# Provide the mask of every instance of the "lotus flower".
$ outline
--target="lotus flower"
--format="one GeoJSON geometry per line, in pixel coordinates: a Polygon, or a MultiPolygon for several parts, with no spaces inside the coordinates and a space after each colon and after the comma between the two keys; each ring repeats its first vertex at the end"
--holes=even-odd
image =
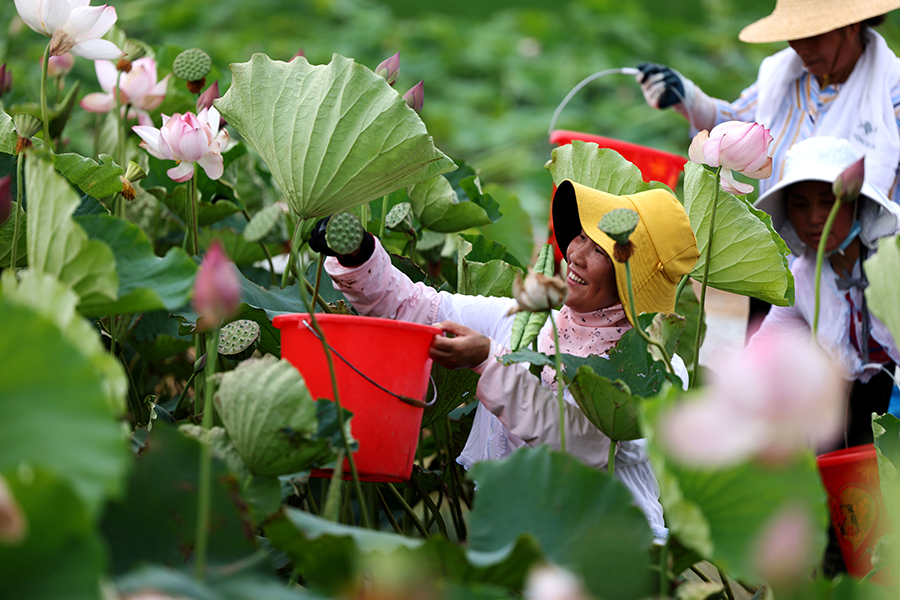
{"type": "Polygon", "coordinates": [[[11,72],[7,69],[6,62],[0,67],[0,97],[1,97],[12,89],[12,76],[11,72]]]}
{"type": "Polygon", "coordinates": [[[832,442],[840,432],[843,417],[844,383],[827,356],[807,338],[778,334],[755,339],[743,352],[714,371],[716,378],[700,398],[680,403],[661,419],[660,439],[670,455],[685,464],[703,467],[725,467],[751,458],[769,462],[784,460],[808,447],[832,442]]]}
{"type": "Polygon", "coordinates": [[[54,78],[68,74],[74,66],[75,58],[71,53],[66,53],[59,56],[50,56],[48,63],[48,77],[54,78]]]}
{"type": "Polygon", "coordinates": [[[517,277],[513,286],[513,295],[519,307],[512,309],[511,314],[522,310],[530,312],[543,312],[558,307],[566,298],[568,289],[564,281],[556,277],[549,277],[542,274],[533,272],[528,274],[524,280],[517,277]]]}
{"type": "Polygon", "coordinates": [[[753,191],[753,186],[734,180],[733,170],[755,179],[761,179],[769,177],[772,171],[772,160],[768,155],[769,144],[774,140],[767,129],[761,124],[730,121],[718,125],[709,132],[705,130],[699,132],[693,139],[689,149],[689,158],[696,163],[717,167],[721,166],[721,186],[727,192],[738,195],[743,195],[753,191]]]}
{"type": "Polygon", "coordinates": [[[240,285],[235,272],[235,267],[228,259],[219,241],[214,241],[209,248],[198,270],[195,286],[193,303],[196,310],[207,323],[219,324],[223,320],[232,316],[237,310],[240,300],[240,285]]]}
{"type": "Polygon", "coordinates": [[[209,178],[215,180],[220,178],[224,171],[224,163],[221,153],[229,148],[230,138],[226,130],[219,130],[219,113],[215,108],[203,109],[197,116],[190,112],[183,114],[176,113],[170,117],[162,115],[163,125],[160,129],[147,126],[135,126],[131,128],[143,139],[140,145],[156,158],[179,161],[177,165],[166,172],[173,181],[182,182],[189,180],[194,174],[194,162],[201,166],[209,178]]]}
{"type": "Polygon", "coordinates": [[[389,85],[393,86],[397,79],[399,72],[399,51],[397,53],[381,62],[375,69],[375,73],[380,76],[384,77],[389,85]]]}
{"type": "Polygon", "coordinates": [[[833,186],[833,191],[836,198],[843,202],[851,202],[856,199],[861,191],[864,181],[865,175],[864,158],[861,158],[847,167],[835,180],[833,186]]]}
{"type": "Polygon", "coordinates": [[[21,508],[13,496],[4,478],[0,475],[0,543],[7,544],[14,544],[20,542],[27,535],[27,522],[21,508]]]}
{"type": "Polygon", "coordinates": [[[778,512],[757,536],[754,544],[753,559],[755,568],[766,582],[774,586],[776,590],[785,586],[790,587],[808,579],[817,559],[813,519],[806,509],[800,505],[793,506],[789,505],[778,512]]]}
{"type": "Polygon", "coordinates": [[[59,56],[71,51],[73,55],[95,60],[106,59],[118,59],[123,53],[116,45],[109,41],[101,39],[117,21],[116,9],[107,5],[93,7],[89,5],[89,0],[15,0],[15,5],[19,15],[31,29],[50,38],[50,56],[59,56]]]}
{"type": "Polygon", "coordinates": [[[422,80],[407,92],[403,96],[409,107],[413,109],[416,113],[420,113],[424,104],[424,81],[422,80]]]}
{"type": "Polygon", "coordinates": [[[131,70],[120,75],[115,65],[109,61],[95,61],[95,68],[100,85],[104,92],[87,94],[79,104],[88,112],[103,113],[113,110],[116,104],[116,84],[118,79],[119,87],[119,99],[121,103],[131,105],[127,118],[137,117],[142,126],[153,127],[148,111],[158,108],[165,96],[169,75],[157,82],[157,70],[155,60],[149,57],[145,57],[133,61],[131,70]]]}

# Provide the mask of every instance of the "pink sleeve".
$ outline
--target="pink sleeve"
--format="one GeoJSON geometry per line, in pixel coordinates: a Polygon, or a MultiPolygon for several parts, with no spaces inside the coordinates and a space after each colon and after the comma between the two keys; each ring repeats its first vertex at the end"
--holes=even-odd
{"type": "Polygon", "coordinates": [[[342,266],[336,257],[328,257],[325,262],[325,269],[331,277],[336,290],[340,291],[361,315],[395,319],[425,324],[431,324],[437,321],[438,308],[440,307],[440,295],[436,290],[422,283],[415,284],[405,275],[391,265],[390,257],[376,238],[374,252],[371,258],[360,266],[350,268],[342,266]]]}

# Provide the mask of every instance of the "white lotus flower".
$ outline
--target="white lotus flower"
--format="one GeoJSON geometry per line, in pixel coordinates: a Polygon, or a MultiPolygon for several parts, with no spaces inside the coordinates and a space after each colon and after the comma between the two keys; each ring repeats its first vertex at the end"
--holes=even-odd
{"type": "Polygon", "coordinates": [[[116,9],[107,5],[93,7],[89,5],[90,0],[14,0],[18,14],[31,29],[50,38],[50,56],[59,56],[69,52],[74,55],[94,60],[105,59],[114,60],[120,58],[124,53],[112,42],[101,39],[117,21],[116,9]]]}

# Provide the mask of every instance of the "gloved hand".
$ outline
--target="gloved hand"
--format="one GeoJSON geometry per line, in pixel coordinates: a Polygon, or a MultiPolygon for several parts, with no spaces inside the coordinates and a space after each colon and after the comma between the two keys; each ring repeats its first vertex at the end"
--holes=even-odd
{"type": "Polygon", "coordinates": [[[641,72],[635,78],[641,86],[645,101],[652,107],[660,109],[671,107],[687,118],[696,130],[710,129],[715,125],[717,108],[714,100],[704,93],[698,86],[675,70],[667,66],[653,63],[639,63],[636,68],[641,72]]]}
{"type": "Polygon", "coordinates": [[[635,78],[641,86],[647,104],[655,108],[663,109],[683,102],[689,106],[693,98],[694,84],[675,70],[667,66],[654,63],[639,63],[636,68],[641,72],[635,78]]]}
{"type": "Polygon", "coordinates": [[[317,221],[311,232],[309,242],[310,249],[326,256],[332,256],[337,257],[339,262],[346,267],[355,267],[360,265],[367,261],[371,257],[374,252],[375,246],[375,238],[371,233],[365,232],[361,245],[353,254],[338,254],[328,246],[326,236],[327,224],[331,217],[327,216],[317,221]]]}

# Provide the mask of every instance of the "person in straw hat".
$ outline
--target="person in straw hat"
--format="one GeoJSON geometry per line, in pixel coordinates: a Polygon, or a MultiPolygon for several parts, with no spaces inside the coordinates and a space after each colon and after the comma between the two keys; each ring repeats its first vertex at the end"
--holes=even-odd
{"type": "MultiPolygon", "coordinates": [[[[863,262],[874,253],[880,238],[894,235],[900,231],[900,207],[869,182],[867,174],[856,202],[842,203],[825,244],[826,258],[822,269],[817,341],[830,356],[840,374],[851,384],[841,447],[873,442],[870,414],[887,412],[894,385],[891,375],[900,359],[897,343],[883,322],[868,311],[864,290],[868,283],[863,262]]],[[[773,226],[785,240],[796,257],[790,266],[795,282],[795,304],[789,307],[773,307],[749,342],[748,349],[770,337],[787,334],[809,339],[814,318],[816,253],[826,219],[835,201],[832,184],[844,170],[860,158],[847,140],[824,136],[801,141],[787,152],[783,179],[757,200],[756,206],[772,215],[773,226]]]]}
{"type": "MultiPolygon", "coordinates": [[[[555,373],[549,368],[537,379],[523,363],[504,366],[497,359],[508,352],[517,301],[511,298],[471,296],[438,291],[422,283],[415,283],[393,266],[381,243],[369,233],[360,249],[351,255],[335,256],[324,239],[324,219],[317,224],[309,246],[329,256],[324,265],[335,286],[361,314],[436,325],[452,336],[435,336],[429,356],[449,368],[469,368],[481,375],[476,392],[479,401],[472,429],[458,462],[468,468],[475,462],[503,458],[524,445],[546,444],[560,448],[559,412],[555,390],[555,373]]],[[[627,298],[625,264],[612,260],[614,241],[597,227],[602,216],[617,207],[636,210],[641,218],[631,238],[635,250],[630,260],[637,313],[674,312],[676,287],[683,275],[691,271],[699,257],[696,240],[683,207],[674,195],[664,190],[653,190],[626,196],[607,194],[567,180],[559,184],[552,207],[557,241],[566,256],[568,271],[566,283],[556,280],[562,307],[544,326],[538,337],[538,350],[547,353],[555,353],[553,325],[559,332],[559,351],[576,356],[605,355],[634,324],[633,316],[623,308],[622,298],[627,298]]],[[[658,485],[648,461],[645,439],[619,443],[615,457],[615,476],[631,490],[636,505],[644,512],[658,539],[666,536],[658,485]]],[[[606,468],[611,441],[589,422],[567,390],[565,424],[567,451],[591,467],[606,468]]],[[[672,365],[683,381],[688,380],[683,361],[674,356],[672,365]]]]}
{"type": "Polygon", "coordinates": [[[642,63],[637,76],[647,102],[657,108],[673,107],[690,120],[695,130],[709,129],[721,122],[732,120],[763,123],[775,138],[772,146],[773,172],[769,179],[760,181],[760,195],[783,178],[785,153],[797,142],[815,136],[825,135],[847,139],[859,155],[865,155],[867,180],[894,201],[900,200],[900,183],[897,176],[900,162],[900,61],[873,27],[883,23],[885,13],[900,7],[900,0],[778,0],[771,14],[745,27],[739,34],[739,40],[750,43],[787,42],[789,47],[763,60],[756,81],[733,103],[710,98],[692,82],[673,69],[662,65],[642,63]]]}

